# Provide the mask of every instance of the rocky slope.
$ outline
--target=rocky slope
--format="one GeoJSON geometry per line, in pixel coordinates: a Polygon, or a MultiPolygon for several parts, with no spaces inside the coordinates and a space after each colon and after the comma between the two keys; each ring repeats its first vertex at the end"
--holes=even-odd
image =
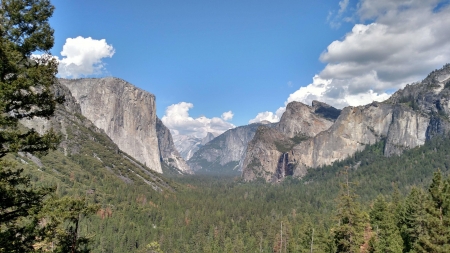
{"type": "Polygon", "coordinates": [[[236,173],[241,170],[242,163],[248,142],[252,139],[260,123],[257,123],[235,128],[227,131],[210,141],[200,148],[188,161],[189,166],[195,171],[223,173],[236,173]]]}
{"type": "Polygon", "coordinates": [[[295,101],[288,104],[285,112],[282,116],[279,123],[277,125],[276,129],[290,138],[297,136],[303,136],[312,137],[329,128],[334,123],[341,111],[324,103],[313,101],[311,107],[300,102],[295,102],[295,101]]]}
{"type": "Polygon", "coordinates": [[[314,100],[311,107],[300,102],[290,102],[286,107],[286,110],[282,116],[279,123],[276,124],[274,128],[260,127],[252,141],[248,145],[243,164],[243,179],[250,180],[260,176],[269,182],[276,182],[283,179],[286,176],[293,176],[296,165],[292,160],[292,153],[288,153],[294,146],[315,136],[319,133],[328,129],[334,122],[340,114],[340,110],[323,103],[314,100]]]}
{"type": "Polygon", "coordinates": [[[178,170],[182,173],[191,174],[193,173],[190,168],[185,161],[180,155],[176,149],[169,129],[168,129],[157,116],[156,121],[156,130],[158,138],[158,142],[160,154],[160,157],[164,163],[171,167],[172,167],[176,170],[178,170]]]}
{"type": "MultiPolygon", "coordinates": [[[[397,92],[388,100],[382,103],[375,102],[365,106],[351,107],[344,108],[337,119],[329,128],[314,135],[317,131],[312,133],[313,137],[304,139],[283,152],[274,154],[277,161],[283,160],[276,165],[263,163],[266,158],[263,154],[273,151],[275,147],[270,144],[276,141],[269,138],[254,139],[249,145],[244,164],[243,178],[251,181],[257,177],[262,177],[271,182],[282,180],[277,171],[281,168],[288,168],[284,174],[299,177],[304,176],[308,168],[313,168],[331,163],[337,160],[341,160],[353,154],[357,151],[364,149],[366,145],[375,143],[382,139],[386,140],[384,151],[385,156],[399,155],[406,149],[422,145],[428,140],[434,136],[447,133],[450,128],[449,120],[450,104],[450,65],[446,65],[443,69],[433,72],[422,82],[408,86],[397,92]]],[[[307,129],[294,124],[294,127],[286,127],[277,129],[286,131],[285,138],[291,136],[302,129],[307,129]]],[[[320,123],[312,117],[308,116],[308,120],[320,123]]],[[[298,117],[301,121],[305,116],[298,117]]],[[[300,108],[306,111],[305,107],[300,108]]]]}
{"type": "Polygon", "coordinates": [[[116,144],[107,136],[103,130],[98,128],[88,119],[81,115],[81,108],[67,87],[58,84],[53,87],[56,96],[65,96],[65,102],[61,105],[57,105],[54,116],[49,119],[35,118],[28,120],[21,120],[21,124],[29,128],[33,128],[42,134],[51,128],[61,134],[62,139],[56,151],[52,151],[49,155],[39,158],[33,156],[29,154],[19,154],[17,159],[23,163],[37,168],[43,177],[67,183],[76,180],[77,184],[77,191],[83,189],[92,191],[91,186],[96,180],[103,182],[98,184],[98,196],[112,194],[106,191],[99,193],[106,179],[109,183],[123,186],[131,184],[142,184],[157,191],[173,190],[169,183],[158,174],[120,150],[116,144]]]}
{"type": "Polygon", "coordinates": [[[94,78],[80,79],[59,79],[60,83],[69,88],[72,94],[80,105],[82,114],[91,121],[99,128],[103,130],[118,146],[122,150],[137,160],[153,170],[162,173],[161,164],[160,160],[167,160],[171,159],[173,165],[181,166],[180,171],[188,170],[184,160],[176,153],[170,154],[166,153],[176,150],[173,146],[172,140],[167,139],[171,135],[162,133],[158,135],[156,128],[157,121],[155,105],[155,96],[130,84],[121,79],[108,77],[98,79],[94,78]],[[161,153],[159,149],[160,145],[166,150],[161,153]],[[165,138],[158,141],[158,136],[165,138]],[[159,156],[164,153],[164,157],[159,156]]]}

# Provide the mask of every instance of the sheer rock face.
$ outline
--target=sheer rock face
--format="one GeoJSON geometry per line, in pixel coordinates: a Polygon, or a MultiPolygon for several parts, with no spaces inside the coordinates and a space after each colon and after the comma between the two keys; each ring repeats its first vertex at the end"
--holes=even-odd
{"type": "Polygon", "coordinates": [[[190,168],[185,161],[180,155],[176,149],[169,129],[168,129],[157,116],[156,121],[156,130],[158,137],[158,143],[160,152],[160,156],[163,161],[168,165],[177,169],[183,173],[191,174],[193,173],[190,168]]]}
{"type": "Polygon", "coordinates": [[[82,114],[91,121],[99,128],[103,130],[118,146],[122,150],[137,160],[153,170],[162,173],[156,128],[156,119],[155,96],[128,83],[120,79],[107,77],[99,79],[90,78],[86,79],[59,79],[60,83],[69,88],[72,94],[80,105],[82,114]]]}
{"type": "Polygon", "coordinates": [[[258,178],[263,178],[268,182],[276,182],[285,177],[293,174],[292,165],[289,165],[289,152],[285,152],[295,145],[292,140],[274,128],[272,128],[265,126],[259,126],[253,139],[248,144],[247,149],[247,153],[243,161],[243,167],[244,169],[242,175],[245,180],[249,181],[258,178]]]}
{"type": "Polygon", "coordinates": [[[295,101],[288,104],[284,113],[279,122],[274,128],[260,127],[252,141],[248,145],[246,153],[243,160],[243,176],[245,180],[251,180],[257,177],[262,177],[268,182],[277,182],[283,179],[284,177],[297,175],[295,158],[292,149],[298,142],[307,140],[330,128],[339,115],[341,111],[322,102],[314,101],[312,107],[295,101]]]}
{"type": "MultiPolygon", "coordinates": [[[[154,171],[136,162],[127,154],[120,152],[119,148],[103,130],[95,126],[90,120],[83,116],[80,106],[72,95],[70,91],[66,86],[56,83],[52,88],[55,96],[63,96],[66,101],[62,104],[57,104],[53,115],[48,119],[35,117],[31,119],[24,119],[20,120],[21,124],[28,128],[34,128],[38,133],[42,134],[52,129],[56,132],[61,134],[61,139],[56,152],[61,152],[66,156],[81,155],[86,156],[98,161],[95,169],[99,169],[104,166],[106,170],[116,176],[127,184],[131,184],[135,182],[140,181],[144,183],[156,191],[173,191],[172,187],[154,171]],[[110,164],[111,161],[117,164],[110,164]],[[97,150],[99,148],[104,150],[97,150]],[[94,144],[100,144],[100,146],[94,144]],[[85,144],[90,143],[90,145],[85,144]]],[[[19,152],[19,155],[35,163],[40,168],[44,167],[40,159],[28,153],[19,152]]],[[[78,162],[74,160],[69,157],[72,162],[78,162]]],[[[61,173],[60,176],[65,176],[61,173]]]]}
{"type": "Polygon", "coordinates": [[[224,172],[226,170],[240,171],[248,142],[252,139],[260,123],[258,123],[248,125],[235,128],[227,131],[200,147],[198,151],[189,159],[188,163],[193,170],[196,171],[202,170],[207,171],[215,170],[224,172]]]}
{"type": "Polygon", "coordinates": [[[278,130],[290,138],[300,135],[312,137],[329,128],[339,116],[340,110],[323,103],[314,100],[312,107],[295,101],[288,104],[285,112],[282,116],[277,126],[278,130]]]}
{"type": "Polygon", "coordinates": [[[319,134],[313,138],[305,141],[292,148],[292,163],[296,164],[294,176],[300,177],[305,175],[308,168],[314,168],[323,165],[328,165],[335,161],[344,159],[358,151],[363,150],[366,145],[374,144],[384,138],[386,139],[385,151],[385,155],[399,154],[405,149],[421,145],[425,143],[425,135],[429,118],[417,112],[395,105],[376,103],[369,104],[371,105],[356,107],[348,107],[343,110],[340,116],[330,129],[319,134]]]}
{"type": "Polygon", "coordinates": [[[322,108],[327,108],[326,104],[316,102],[310,107],[300,104],[288,105],[277,128],[278,132],[284,136],[278,136],[274,133],[267,135],[257,135],[249,144],[243,168],[243,176],[245,180],[252,180],[260,176],[269,182],[282,181],[282,173],[296,177],[301,177],[306,174],[307,169],[330,164],[335,161],[344,159],[358,151],[364,149],[366,145],[373,144],[383,139],[386,141],[384,152],[385,156],[400,155],[403,151],[423,144],[432,137],[448,133],[450,129],[450,65],[446,64],[442,69],[434,71],[422,82],[410,85],[392,95],[390,99],[382,103],[374,102],[368,105],[344,108],[337,119],[327,129],[319,127],[327,122],[317,118],[318,110],[322,112],[322,116],[332,121],[336,111],[314,109],[320,103],[322,108]],[[277,139],[286,142],[286,138],[291,138],[299,133],[310,137],[294,145],[288,150],[280,153],[275,152],[277,139]],[[267,159],[274,160],[269,163],[267,159]],[[311,126],[317,123],[317,127],[311,126]]]}
{"type": "Polygon", "coordinates": [[[203,145],[204,145],[212,140],[216,137],[218,136],[213,134],[214,133],[208,132],[206,136],[202,139],[201,140],[200,144],[203,145]]]}
{"type": "MultiPolygon", "coordinates": [[[[344,159],[352,155],[356,152],[364,149],[366,145],[374,144],[383,138],[386,139],[386,143],[384,152],[386,156],[401,154],[403,150],[425,144],[426,134],[430,120],[430,118],[426,115],[403,106],[397,105],[378,103],[374,103],[364,106],[344,108],[336,121],[330,128],[319,133],[314,137],[304,140],[282,153],[277,153],[271,158],[278,162],[283,156],[285,167],[292,171],[292,176],[297,177],[301,177],[305,175],[308,168],[314,168],[323,165],[328,165],[335,161],[344,159]],[[285,158],[284,154],[289,154],[285,158]]],[[[275,182],[283,179],[276,172],[278,167],[272,164],[265,165],[262,161],[266,159],[267,154],[259,150],[255,152],[250,144],[249,146],[246,159],[247,163],[244,163],[244,179],[249,180],[255,179],[257,177],[245,176],[246,170],[249,170],[248,164],[257,160],[263,165],[261,171],[271,172],[272,176],[264,176],[267,182],[275,182]],[[277,175],[277,179],[273,180],[273,175],[277,175]]],[[[252,142],[265,142],[255,138],[252,142]]],[[[273,146],[265,144],[266,147],[270,147],[273,151],[273,146]]],[[[290,136],[285,135],[284,139],[290,136]]],[[[278,139],[283,140],[279,135],[278,139]]],[[[291,173],[285,173],[286,176],[291,173]]],[[[262,146],[258,146],[260,150],[262,146]]]]}

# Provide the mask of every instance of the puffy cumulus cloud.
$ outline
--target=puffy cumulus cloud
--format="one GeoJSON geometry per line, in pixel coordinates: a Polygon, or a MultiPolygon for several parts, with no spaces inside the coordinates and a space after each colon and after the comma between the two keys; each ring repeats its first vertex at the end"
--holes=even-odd
{"type": "Polygon", "coordinates": [[[257,116],[249,121],[250,125],[252,123],[256,123],[264,121],[274,122],[278,122],[280,120],[279,116],[273,113],[274,112],[265,111],[267,112],[262,112],[257,114],[257,116]]]}
{"type": "Polygon", "coordinates": [[[221,116],[222,119],[226,121],[231,120],[233,118],[234,114],[233,115],[232,111],[227,111],[229,112],[224,112],[221,116]]]}
{"type": "MultiPolygon", "coordinates": [[[[202,116],[195,118],[189,116],[189,110],[195,106],[191,103],[181,102],[167,107],[165,115],[161,119],[165,125],[171,130],[172,134],[177,135],[188,135],[196,137],[201,138],[205,137],[208,132],[215,134],[221,134],[227,130],[235,127],[232,123],[227,122],[223,119],[217,117],[209,118],[202,116]]],[[[227,117],[234,117],[231,111],[222,114],[222,117],[226,116],[227,117]]]]}
{"type": "Polygon", "coordinates": [[[90,38],[92,37],[84,38],[79,36],[75,38],[68,38],[61,52],[62,58],[59,62],[59,75],[64,78],[76,78],[82,76],[97,75],[102,73],[105,69],[105,65],[101,59],[108,57],[110,58],[114,55],[115,51],[112,45],[107,44],[105,39],[97,40],[90,38]]]}
{"type": "MultiPolygon", "coordinates": [[[[284,105],[292,101],[299,101],[310,105],[313,99],[321,101],[339,108],[367,104],[373,101],[382,101],[386,99],[395,91],[403,87],[408,83],[419,81],[425,77],[428,73],[450,61],[450,34],[447,29],[450,25],[450,5],[448,0],[400,0],[396,1],[386,0],[362,0],[357,4],[357,8],[351,15],[360,21],[341,39],[332,42],[318,58],[326,64],[323,70],[313,77],[312,83],[290,94],[284,105]]],[[[348,1],[342,0],[339,4],[338,16],[349,10],[348,1]]],[[[262,118],[265,114],[268,118],[271,112],[265,112],[257,115],[262,118]]]]}
{"type": "MultiPolygon", "coordinates": [[[[325,87],[316,98],[340,107],[348,105],[359,105],[369,103],[373,100],[383,100],[387,98],[389,93],[402,87],[407,83],[418,81],[432,70],[443,65],[449,61],[450,49],[450,33],[446,32],[450,24],[450,6],[441,4],[445,1],[432,0],[428,1],[416,0],[401,0],[397,1],[381,0],[361,0],[357,14],[361,21],[374,20],[368,24],[355,24],[352,30],[341,40],[337,40],[331,43],[319,59],[327,64],[318,76],[325,87]]],[[[313,83],[300,89],[309,90],[316,90],[317,85],[314,80],[313,83]]]]}

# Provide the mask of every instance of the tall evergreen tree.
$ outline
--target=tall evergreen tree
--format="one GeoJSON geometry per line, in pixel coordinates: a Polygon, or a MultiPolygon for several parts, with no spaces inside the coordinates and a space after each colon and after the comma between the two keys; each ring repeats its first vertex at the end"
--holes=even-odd
{"type": "Polygon", "coordinates": [[[402,209],[400,213],[399,221],[399,225],[401,234],[404,244],[404,252],[408,252],[412,251],[414,246],[418,240],[419,236],[425,233],[425,220],[426,212],[425,214],[426,197],[425,193],[421,189],[414,187],[408,196],[405,201],[402,209]]]}
{"type": "Polygon", "coordinates": [[[378,196],[373,205],[372,209],[370,213],[370,220],[371,224],[374,234],[371,239],[371,252],[375,252],[379,253],[383,252],[388,253],[401,253],[403,249],[403,241],[400,234],[395,217],[394,208],[389,205],[385,200],[384,196],[378,196]]]}
{"type": "Polygon", "coordinates": [[[337,252],[355,253],[360,252],[360,248],[364,242],[365,219],[363,213],[356,199],[358,197],[354,192],[348,179],[348,167],[344,173],[346,181],[341,186],[341,190],[339,194],[336,219],[337,225],[333,228],[334,240],[336,246],[337,252]]]}
{"type": "MultiPolygon", "coordinates": [[[[0,5],[0,159],[9,153],[20,151],[35,153],[44,153],[50,149],[54,149],[59,141],[58,137],[52,130],[41,136],[34,130],[23,130],[18,127],[19,119],[29,119],[35,117],[49,117],[53,114],[56,102],[50,87],[56,81],[57,61],[48,53],[53,45],[53,31],[48,22],[53,12],[54,8],[48,0],[1,0],[0,5]],[[41,52],[45,54],[41,57],[32,57],[33,52],[41,52]]],[[[37,213],[42,206],[42,199],[49,193],[49,189],[32,189],[29,178],[23,175],[21,170],[16,168],[14,164],[0,160],[0,252],[29,252],[36,238],[34,234],[37,227],[37,220],[33,215],[37,213]]]]}
{"type": "Polygon", "coordinates": [[[48,0],[2,0],[0,4],[0,122],[1,129],[0,134],[0,158],[10,152],[22,151],[27,152],[44,152],[56,147],[58,140],[57,135],[51,131],[41,137],[35,130],[20,131],[17,126],[20,119],[29,119],[35,117],[50,117],[54,112],[56,101],[50,87],[56,82],[57,62],[49,52],[53,45],[53,32],[48,22],[53,12],[53,7],[48,0]],[[33,52],[44,52],[43,57],[32,57],[33,52]]]}
{"type": "Polygon", "coordinates": [[[424,232],[419,235],[415,248],[415,252],[450,252],[450,188],[448,180],[442,180],[442,175],[440,171],[434,173],[433,179],[428,191],[429,193],[426,209],[426,214],[424,222],[425,227],[424,232]]]}

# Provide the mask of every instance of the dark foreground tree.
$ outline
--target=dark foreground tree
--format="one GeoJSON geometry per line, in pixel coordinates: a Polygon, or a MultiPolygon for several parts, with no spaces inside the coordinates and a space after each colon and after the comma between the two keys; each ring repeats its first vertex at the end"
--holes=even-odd
{"type": "Polygon", "coordinates": [[[9,153],[20,151],[34,153],[45,153],[50,149],[54,149],[59,141],[58,137],[52,130],[42,136],[34,130],[25,130],[19,127],[19,120],[40,117],[48,118],[53,115],[57,99],[52,95],[51,86],[56,82],[57,62],[49,52],[53,45],[53,31],[48,22],[53,12],[54,8],[48,0],[0,0],[0,6],[0,160],[0,252],[30,252],[37,238],[38,220],[36,215],[42,207],[42,200],[49,193],[51,189],[33,189],[28,178],[12,163],[6,161],[2,158],[9,153]],[[33,52],[43,53],[42,57],[32,57],[33,52]]]}
{"type": "Polygon", "coordinates": [[[56,102],[50,87],[56,82],[57,61],[50,55],[49,51],[53,45],[53,31],[50,27],[48,21],[52,14],[54,9],[48,0],[1,0],[0,5],[0,116],[0,157],[4,157],[7,153],[20,151],[29,152],[45,152],[49,149],[55,148],[58,142],[57,136],[51,131],[41,137],[35,130],[21,131],[17,128],[19,119],[29,119],[35,117],[43,117],[47,118],[53,115],[56,102]],[[43,57],[33,57],[32,52],[43,52],[43,57]]]}
{"type": "Polygon", "coordinates": [[[90,215],[96,213],[99,208],[97,205],[87,204],[85,198],[74,198],[65,196],[59,199],[51,199],[47,201],[39,220],[45,220],[46,225],[42,227],[40,237],[43,238],[38,248],[42,251],[51,251],[57,253],[75,253],[90,252],[88,245],[90,239],[89,236],[80,236],[79,231],[80,221],[85,217],[90,215]]]}

